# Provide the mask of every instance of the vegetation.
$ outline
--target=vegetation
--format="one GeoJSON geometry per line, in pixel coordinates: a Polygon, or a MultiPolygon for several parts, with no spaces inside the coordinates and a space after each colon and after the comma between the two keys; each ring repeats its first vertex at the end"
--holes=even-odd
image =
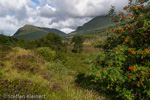
{"type": "Polygon", "coordinates": [[[49,47],[39,47],[41,48],[37,48],[35,51],[39,54],[44,57],[45,60],[50,61],[54,61],[56,57],[56,52],[51,50],[49,47]]]}
{"type": "Polygon", "coordinates": [[[74,49],[72,50],[73,52],[80,53],[82,51],[83,47],[83,41],[84,43],[83,38],[82,36],[76,36],[72,38],[72,42],[74,42],[74,49]]]}
{"type": "MultiPolygon", "coordinates": [[[[114,22],[110,20],[109,17],[105,16],[101,16],[94,18],[90,21],[85,24],[84,25],[77,28],[76,31],[73,32],[69,34],[70,35],[65,37],[80,35],[99,35],[103,33],[104,31],[105,33],[105,30],[109,28],[116,27],[116,25],[117,24],[113,23],[114,22]]],[[[127,19],[122,22],[118,22],[122,25],[124,25],[130,21],[131,20],[127,19]]],[[[116,19],[119,19],[119,17],[115,16],[116,19]]]]}
{"type": "Polygon", "coordinates": [[[111,24],[112,24],[112,21],[108,18],[110,17],[102,16],[98,16],[94,18],[93,19],[86,23],[82,26],[78,27],[76,31],[78,31],[90,29],[101,27],[111,24]]]}
{"type": "MultiPolygon", "coordinates": [[[[144,7],[143,2],[144,4],[144,1],[140,1],[135,3],[131,0],[130,1],[129,5],[124,7],[124,8],[127,12],[127,14],[120,12],[119,16],[121,21],[125,20],[126,18],[131,20],[128,24],[121,26],[117,23],[118,27],[110,29],[108,32],[112,34],[114,36],[107,38],[107,40],[98,46],[101,47],[105,50],[95,59],[95,68],[94,66],[92,75],[94,76],[94,81],[98,83],[99,88],[98,91],[102,91],[106,93],[111,92],[109,93],[114,93],[113,97],[117,99],[121,99],[126,100],[126,99],[139,100],[149,100],[150,98],[150,85],[149,87],[150,77],[149,71],[150,69],[150,44],[150,40],[149,36],[150,32],[150,20],[149,22],[150,17],[149,13],[150,9],[148,6],[144,7]]],[[[115,14],[114,10],[114,6],[110,11],[110,15],[115,22],[118,22],[116,18],[115,20],[113,16],[115,14]]]]}
{"type": "MultiPolygon", "coordinates": [[[[4,50],[0,49],[0,50],[3,55],[1,58],[0,67],[0,98],[3,98],[3,96],[9,94],[13,95],[17,94],[22,95],[30,95],[28,94],[35,95],[41,95],[44,97],[41,99],[47,98],[45,99],[60,100],[80,99],[85,100],[104,100],[105,98],[101,96],[100,96],[93,91],[88,91],[81,88],[77,86],[74,82],[76,78],[76,75],[80,72],[87,72],[87,71],[90,67],[91,66],[87,63],[88,61],[88,56],[89,58],[90,53],[82,53],[77,55],[69,51],[66,54],[67,60],[64,65],[61,60],[57,60],[48,62],[43,59],[44,55],[41,56],[32,50],[27,50],[17,47],[15,47],[10,49],[4,50]],[[86,60],[87,62],[85,62],[85,58],[86,60]],[[77,59],[78,57],[78,60],[74,60],[77,59]]],[[[41,47],[47,49],[49,48],[47,47],[41,47]]]]}
{"type": "MultiPolygon", "coordinates": [[[[105,97],[101,96],[99,96],[96,92],[92,91],[88,91],[81,88],[74,82],[78,73],[86,73],[90,68],[90,64],[88,63],[89,59],[89,56],[92,54],[89,52],[85,52],[75,55],[77,54],[70,52],[72,51],[64,51],[64,46],[68,46],[68,43],[62,41],[60,37],[58,35],[49,33],[48,35],[38,40],[34,41],[25,41],[22,39],[16,40],[13,42],[9,42],[12,44],[7,44],[7,41],[0,43],[0,98],[4,99],[9,97],[9,95],[13,96],[17,94],[26,96],[29,95],[29,97],[34,96],[41,96],[42,99],[63,100],[77,99],[86,100],[105,100],[105,97]]],[[[10,37],[6,36],[2,35],[2,37],[8,38],[10,37]]],[[[3,40],[4,41],[4,38],[0,38],[3,40]]]]}
{"type": "Polygon", "coordinates": [[[23,39],[19,39],[17,43],[17,45],[23,48],[28,49],[34,49],[38,47],[49,47],[53,50],[56,50],[57,51],[62,49],[62,44],[63,46],[62,39],[59,35],[53,33],[49,33],[44,37],[37,40],[27,41],[26,41],[23,39]]]}
{"type": "MultiPolygon", "coordinates": [[[[124,9],[127,13],[120,12],[119,17],[116,17],[115,7],[112,6],[112,8],[108,14],[115,23],[110,25],[114,26],[112,27],[103,26],[106,28],[101,29],[101,33],[105,29],[107,31],[100,34],[88,34],[88,31],[94,30],[100,28],[95,26],[89,30],[85,31],[89,26],[86,24],[77,31],[84,31],[89,35],[84,35],[77,33],[81,35],[77,36],[69,35],[72,40],[72,43],[66,42],[58,34],[50,33],[46,33],[44,37],[39,37],[39,39],[34,40],[30,40],[28,36],[35,36],[35,34],[39,32],[39,33],[44,34],[40,31],[50,31],[46,28],[40,28],[32,26],[21,29],[23,36],[27,36],[25,41],[23,38],[18,39],[8,36],[0,35],[0,98],[5,99],[9,99],[8,96],[17,94],[26,96],[28,95],[39,96],[43,99],[52,100],[109,100],[113,99],[116,100],[150,100],[150,35],[150,12],[150,8],[149,4],[144,7],[146,1],[138,0],[132,1],[134,0],[129,0],[129,5],[125,6],[124,9]],[[93,48],[93,46],[99,48],[97,49],[93,48]]],[[[89,25],[93,25],[92,20],[89,25]]]]}
{"type": "Polygon", "coordinates": [[[0,34],[0,44],[3,45],[7,45],[14,44],[16,40],[15,38],[14,40],[14,38],[10,36],[6,36],[2,34],[0,34]]]}

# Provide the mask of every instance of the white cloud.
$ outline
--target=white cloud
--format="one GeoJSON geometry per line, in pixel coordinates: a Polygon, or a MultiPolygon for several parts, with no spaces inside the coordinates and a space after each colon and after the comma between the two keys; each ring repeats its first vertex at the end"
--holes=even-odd
{"type": "Polygon", "coordinates": [[[53,11],[56,11],[56,8],[48,5],[49,4],[44,5],[49,8],[53,11]]]}
{"type": "Polygon", "coordinates": [[[74,31],[73,29],[69,28],[64,28],[60,30],[63,31],[67,33],[74,31]]]}
{"type": "Polygon", "coordinates": [[[86,22],[90,20],[92,18],[101,15],[106,15],[108,12],[111,6],[111,5],[115,5],[117,10],[118,11],[122,10],[122,8],[126,5],[127,5],[128,0],[39,0],[39,4],[37,4],[31,0],[0,0],[0,20],[2,24],[0,26],[0,30],[3,30],[5,34],[14,34],[17,30],[19,28],[26,24],[31,24],[37,26],[53,28],[56,28],[68,33],[75,30],[77,27],[82,25],[86,22]]]}
{"type": "Polygon", "coordinates": [[[1,22],[0,26],[0,30],[4,32],[5,33],[7,33],[7,35],[13,35],[12,31],[13,32],[15,32],[18,28],[18,24],[17,19],[13,16],[9,16],[7,15],[6,17],[0,18],[0,22],[1,22]],[[14,24],[15,24],[15,25],[14,26],[14,24]]]}

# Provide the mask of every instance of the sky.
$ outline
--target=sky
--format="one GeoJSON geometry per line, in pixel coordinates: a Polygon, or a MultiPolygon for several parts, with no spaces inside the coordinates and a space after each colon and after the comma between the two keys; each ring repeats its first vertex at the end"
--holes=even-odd
{"type": "Polygon", "coordinates": [[[79,26],[81,26],[93,18],[97,16],[106,15],[110,9],[112,5],[116,7],[116,11],[118,12],[123,10],[123,7],[127,5],[128,4],[128,0],[0,0],[0,23],[1,21],[0,28],[0,33],[4,33],[6,35],[13,35],[19,28],[24,26],[24,25],[28,24],[36,26],[41,27],[55,28],[67,33],[69,33],[75,30],[79,26]]]}

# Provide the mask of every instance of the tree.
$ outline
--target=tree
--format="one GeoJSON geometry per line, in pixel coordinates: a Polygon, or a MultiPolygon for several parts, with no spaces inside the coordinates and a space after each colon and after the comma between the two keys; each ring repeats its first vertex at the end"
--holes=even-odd
{"type": "Polygon", "coordinates": [[[144,1],[140,0],[129,0],[129,5],[125,6],[124,9],[127,13],[120,12],[119,15],[120,20],[115,19],[114,15],[115,15],[114,7],[110,10],[109,14],[113,20],[117,23],[117,27],[116,28],[112,28],[106,31],[110,34],[113,34],[113,36],[107,38],[107,40],[100,45],[106,50],[99,55],[98,55],[96,59],[95,60],[95,68],[94,66],[92,75],[95,76],[95,82],[99,82],[100,85],[98,85],[99,89],[99,91],[104,90],[107,94],[109,90],[110,91],[114,93],[117,100],[121,98],[121,99],[126,100],[150,100],[150,19],[150,9],[149,5],[145,6],[144,5],[144,1]],[[128,23],[124,25],[120,25],[119,22],[123,21],[127,21],[128,19],[129,21],[128,23]]]}
{"type": "Polygon", "coordinates": [[[38,47],[49,47],[53,50],[58,51],[62,49],[62,38],[57,34],[52,33],[48,33],[46,36],[35,41],[38,47]]]}
{"type": "Polygon", "coordinates": [[[72,42],[74,42],[74,49],[71,51],[78,53],[80,53],[81,52],[83,48],[83,44],[84,40],[82,36],[75,36],[72,38],[72,42]]]}

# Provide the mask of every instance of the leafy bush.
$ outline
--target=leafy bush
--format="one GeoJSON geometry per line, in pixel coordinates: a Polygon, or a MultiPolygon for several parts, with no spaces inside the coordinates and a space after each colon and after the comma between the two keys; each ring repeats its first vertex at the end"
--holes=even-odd
{"type": "Polygon", "coordinates": [[[49,47],[53,50],[57,51],[62,49],[62,38],[57,34],[52,33],[48,33],[46,36],[40,39],[36,40],[37,47],[49,47]]]}
{"type": "Polygon", "coordinates": [[[123,8],[127,11],[127,15],[122,12],[121,11],[119,15],[120,19],[119,21],[115,19],[114,15],[115,15],[114,7],[110,10],[109,14],[115,22],[117,22],[118,27],[107,30],[107,32],[113,34],[113,36],[108,38],[105,42],[98,47],[102,47],[105,49],[103,53],[96,58],[95,62],[95,66],[93,69],[93,73],[91,74],[95,75],[95,82],[100,82],[104,85],[99,85],[100,88],[99,91],[104,90],[105,92],[110,91],[118,92],[115,95],[116,98],[121,98],[125,100],[149,100],[150,98],[150,20],[149,22],[150,16],[150,9],[149,5],[148,5],[144,7],[144,1],[138,0],[140,2],[133,3],[133,0],[129,0],[129,5],[123,8]],[[120,26],[118,23],[120,21],[125,21],[126,19],[130,19],[130,21],[128,24],[120,26]]]}
{"type": "Polygon", "coordinates": [[[55,60],[56,56],[56,52],[51,50],[49,47],[39,47],[41,48],[37,48],[35,51],[42,56],[43,56],[44,59],[48,61],[52,61],[55,60]]]}
{"type": "Polygon", "coordinates": [[[72,51],[76,53],[80,53],[81,52],[83,48],[83,44],[84,40],[82,36],[75,36],[72,38],[72,42],[74,42],[74,49],[72,51]]]}

